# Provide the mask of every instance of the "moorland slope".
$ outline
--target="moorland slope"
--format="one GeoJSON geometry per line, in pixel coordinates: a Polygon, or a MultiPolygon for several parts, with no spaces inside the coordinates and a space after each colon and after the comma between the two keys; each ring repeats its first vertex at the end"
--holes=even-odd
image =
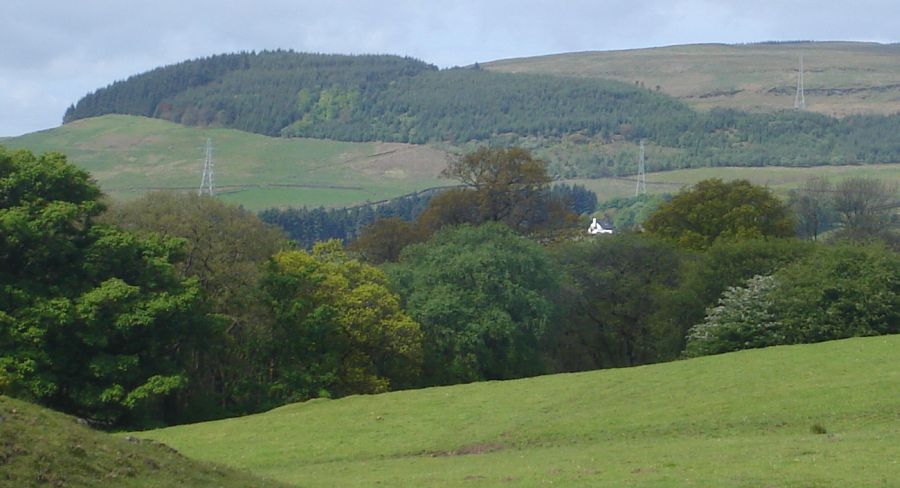
{"type": "Polygon", "coordinates": [[[703,109],[722,107],[759,111],[792,109],[796,93],[800,56],[804,61],[804,78],[806,105],[808,110],[835,116],[865,113],[891,114],[900,111],[900,44],[848,42],[773,42],[741,45],[713,44],[682,45],[643,49],[579,52],[492,61],[480,65],[485,69],[498,72],[544,74],[610,79],[642,84],[646,87],[677,97],[693,107],[703,109]]]}

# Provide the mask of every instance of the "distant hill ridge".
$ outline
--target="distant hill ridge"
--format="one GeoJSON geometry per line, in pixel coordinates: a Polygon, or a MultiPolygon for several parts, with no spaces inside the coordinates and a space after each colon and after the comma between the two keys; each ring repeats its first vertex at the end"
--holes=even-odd
{"type": "Polygon", "coordinates": [[[500,72],[535,73],[610,79],[641,83],[683,100],[693,107],[707,110],[715,107],[757,111],[773,111],[792,108],[796,90],[800,56],[804,57],[805,85],[808,110],[839,117],[855,114],[892,114],[900,112],[900,44],[883,44],[867,42],[819,42],[794,40],[736,44],[700,44],[611,51],[589,51],[493,61],[481,64],[484,69],[500,72]]]}
{"type": "Polygon", "coordinates": [[[349,141],[380,141],[422,143],[433,141],[462,142],[487,139],[499,134],[532,135],[558,135],[582,130],[612,136],[622,124],[648,125],[644,121],[661,112],[674,117],[690,117],[690,110],[678,101],[628,84],[606,80],[575,80],[549,76],[526,76],[487,72],[476,69],[439,70],[423,62],[396,56],[356,56],[311,54],[288,51],[268,51],[212,56],[160,68],[115,83],[86,96],[66,112],[64,122],[113,113],[160,118],[187,125],[228,127],[271,136],[279,135],[327,138],[349,141]]]}
{"type": "Polygon", "coordinates": [[[345,92],[352,90],[363,92],[383,90],[390,82],[437,68],[412,58],[386,55],[336,55],[301,53],[278,50],[215,55],[162,67],[111,84],[84,97],[66,111],[64,122],[113,113],[160,118],[189,125],[217,125],[268,135],[275,135],[292,121],[303,98],[330,89],[345,92]]]}
{"type": "MultiPolygon", "coordinates": [[[[116,199],[132,199],[154,188],[196,188],[201,179],[206,138],[211,138],[214,146],[215,178],[219,198],[255,211],[273,207],[342,207],[387,199],[433,187],[455,183],[438,177],[451,155],[435,147],[392,143],[357,143],[305,138],[273,138],[230,129],[188,127],[157,119],[123,115],[107,115],[77,121],[57,128],[2,140],[0,144],[12,149],[29,149],[37,153],[55,151],[66,153],[71,162],[90,172],[107,194],[116,199]]],[[[675,171],[647,172],[647,188],[650,193],[676,192],[683,186],[711,177],[727,179],[745,178],[756,184],[765,185],[783,194],[814,175],[838,180],[850,177],[871,177],[890,182],[900,182],[900,164],[815,167],[811,168],[753,167],[734,168],[708,167],[675,171]]],[[[592,149],[620,151],[608,157],[624,159],[621,170],[626,173],[634,164],[634,144],[621,142],[598,146],[591,143],[576,143],[567,138],[565,143],[538,150],[542,156],[552,161],[556,150],[559,160],[573,162],[578,157],[585,157],[584,173],[615,170],[597,163],[592,149]]],[[[631,176],[571,181],[587,186],[603,199],[634,195],[635,181],[631,176]]],[[[648,147],[648,162],[659,165],[658,147],[648,147]]]]}
{"type": "MultiPolygon", "coordinates": [[[[791,99],[790,74],[801,50],[810,52],[812,68],[823,52],[847,52],[882,53],[883,71],[896,70],[898,49],[841,43],[816,51],[802,43],[745,46],[701,45],[606,53],[579,53],[491,63],[443,70],[416,59],[385,55],[359,56],[308,54],[285,51],[217,55],[161,68],[112,84],[85,97],[67,111],[66,122],[111,113],[151,116],[192,126],[227,127],[271,136],[306,137],[359,142],[449,143],[460,148],[482,143],[526,146],[551,163],[551,171],[563,177],[592,177],[633,174],[636,168],[635,144],[647,140],[649,171],[708,166],[816,165],[900,162],[900,115],[856,115],[838,118],[803,110],[749,111],[716,107],[708,111],[692,109],[720,99],[737,99],[755,91],[728,78],[746,79],[745,70],[778,58],[770,72],[783,71],[787,81],[776,85],[758,84],[766,98],[791,99]],[[670,97],[673,87],[653,84],[652,78],[635,78],[632,72],[607,69],[607,61],[596,62],[597,55],[632,67],[659,66],[659,75],[667,80],[687,79],[701,90],[670,97]],[[722,60],[716,83],[700,83],[705,75],[694,68],[722,60]],[[667,64],[635,62],[640,58],[669,60],[667,64]],[[629,79],[629,83],[603,78],[607,73],[629,79]]],[[[893,85],[876,86],[843,84],[833,97],[877,93],[889,96],[893,85]]],[[[810,104],[824,87],[810,74],[810,104]]]]}

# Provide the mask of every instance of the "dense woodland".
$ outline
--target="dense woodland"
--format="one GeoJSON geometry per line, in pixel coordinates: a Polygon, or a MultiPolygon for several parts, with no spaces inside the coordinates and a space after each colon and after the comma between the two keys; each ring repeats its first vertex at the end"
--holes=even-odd
{"type": "Polygon", "coordinates": [[[66,111],[64,122],[111,113],[117,113],[161,118],[188,125],[219,125],[267,135],[278,135],[282,129],[304,114],[299,112],[310,100],[327,105],[328,91],[353,92],[358,96],[374,94],[384,90],[389,83],[435,68],[420,61],[394,56],[345,56],[295,53],[288,51],[218,55],[159,68],[112,84],[83,98],[66,111]]]}
{"type": "Polygon", "coordinates": [[[673,98],[637,85],[605,80],[488,72],[475,67],[440,70],[421,61],[393,56],[340,56],[276,51],[219,55],[159,68],[98,90],[82,98],[65,113],[64,122],[111,113],[157,117],[188,125],[229,127],[272,136],[300,136],[352,141],[386,141],[422,143],[517,145],[529,148],[551,163],[551,171],[564,177],[621,175],[634,173],[636,156],[628,143],[646,140],[649,147],[648,170],[704,166],[817,165],[900,161],[900,116],[853,116],[840,119],[797,110],[763,114],[722,109],[699,114],[673,98]]]}
{"type": "MultiPolygon", "coordinates": [[[[451,163],[444,173],[465,185],[432,196],[414,219],[390,217],[372,222],[347,247],[337,240],[318,241],[310,250],[299,249],[284,233],[241,208],[192,194],[154,193],[129,203],[104,203],[96,183],[60,155],[0,150],[0,393],[32,400],[109,428],[157,426],[250,413],[305,399],[644,364],[755,347],[900,332],[900,261],[894,213],[896,189],[874,180],[854,179],[831,186],[816,181],[784,203],[767,190],[744,181],[707,180],[655,204],[641,230],[588,237],[583,220],[551,194],[546,164],[521,148],[479,149],[451,163]],[[820,214],[836,222],[827,235],[812,230],[820,214]]],[[[619,203],[619,210],[649,202],[637,199],[619,203]]]]}

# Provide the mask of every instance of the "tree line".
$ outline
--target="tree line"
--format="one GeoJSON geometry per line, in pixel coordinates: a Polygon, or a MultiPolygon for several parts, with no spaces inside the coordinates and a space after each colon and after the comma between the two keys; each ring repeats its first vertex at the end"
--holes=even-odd
{"type": "MultiPolygon", "coordinates": [[[[447,189],[440,188],[395,198],[383,203],[362,205],[344,208],[309,208],[305,207],[271,208],[259,212],[258,216],[263,222],[280,227],[290,239],[303,249],[311,249],[316,242],[334,239],[347,243],[357,240],[363,233],[365,229],[378,221],[396,219],[405,222],[414,221],[427,209],[432,198],[447,189]]],[[[596,194],[582,185],[561,183],[552,185],[548,190],[548,198],[561,202],[570,210],[577,214],[586,214],[594,211],[598,200],[596,194]]]]}
{"type": "Polygon", "coordinates": [[[435,195],[414,221],[386,218],[366,227],[357,240],[346,247],[336,240],[322,241],[305,250],[246,210],[192,194],[154,193],[135,201],[105,203],[95,183],[58,153],[0,152],[0,393],[30,399],[110,427],[148,427],[250,413],[305,399],[642,364],[745,348],[900,332],[900,257],[875,236],[855,229],[829,242],[795,239],[796,215],[766,189],[745,182],[705,181],[664,201],[645,221],[645,231],[588,237],[584,220],[549,196],[546,164],[520,148],[479,150],[457,159],[445,172],[466,186],[435,195]]]}

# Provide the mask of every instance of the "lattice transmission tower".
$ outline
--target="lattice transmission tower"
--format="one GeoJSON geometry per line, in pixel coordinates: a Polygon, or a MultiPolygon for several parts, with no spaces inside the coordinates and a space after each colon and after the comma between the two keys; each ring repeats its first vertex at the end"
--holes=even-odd
{"type": "Polygon", "coordinates": [[[202,180],[198,191],[198,195],[202,195],[205,193],[213,197],[214,193],[213,165],[212,150],[212,146],[211,139],[208,137],[206,144],[205,162],[204,164],[202,180]]]}
{"type": "Polygon", "coordinates": [[[638,163],[638,167],[637,182],[635,196],[638,196],[646,193],[645,163],[645,147],[644,142],[645,141],[641,140],[640,145],[640,151],[638,163]]]}
{"type": "Polygon", "coordinates": [[[797,83],[797,87],[794,104],[794,108],[801,110],[806,108],[804,88],[804,75],[803,56],[801,55],[799,59],[799,71],[797,83]]]}

